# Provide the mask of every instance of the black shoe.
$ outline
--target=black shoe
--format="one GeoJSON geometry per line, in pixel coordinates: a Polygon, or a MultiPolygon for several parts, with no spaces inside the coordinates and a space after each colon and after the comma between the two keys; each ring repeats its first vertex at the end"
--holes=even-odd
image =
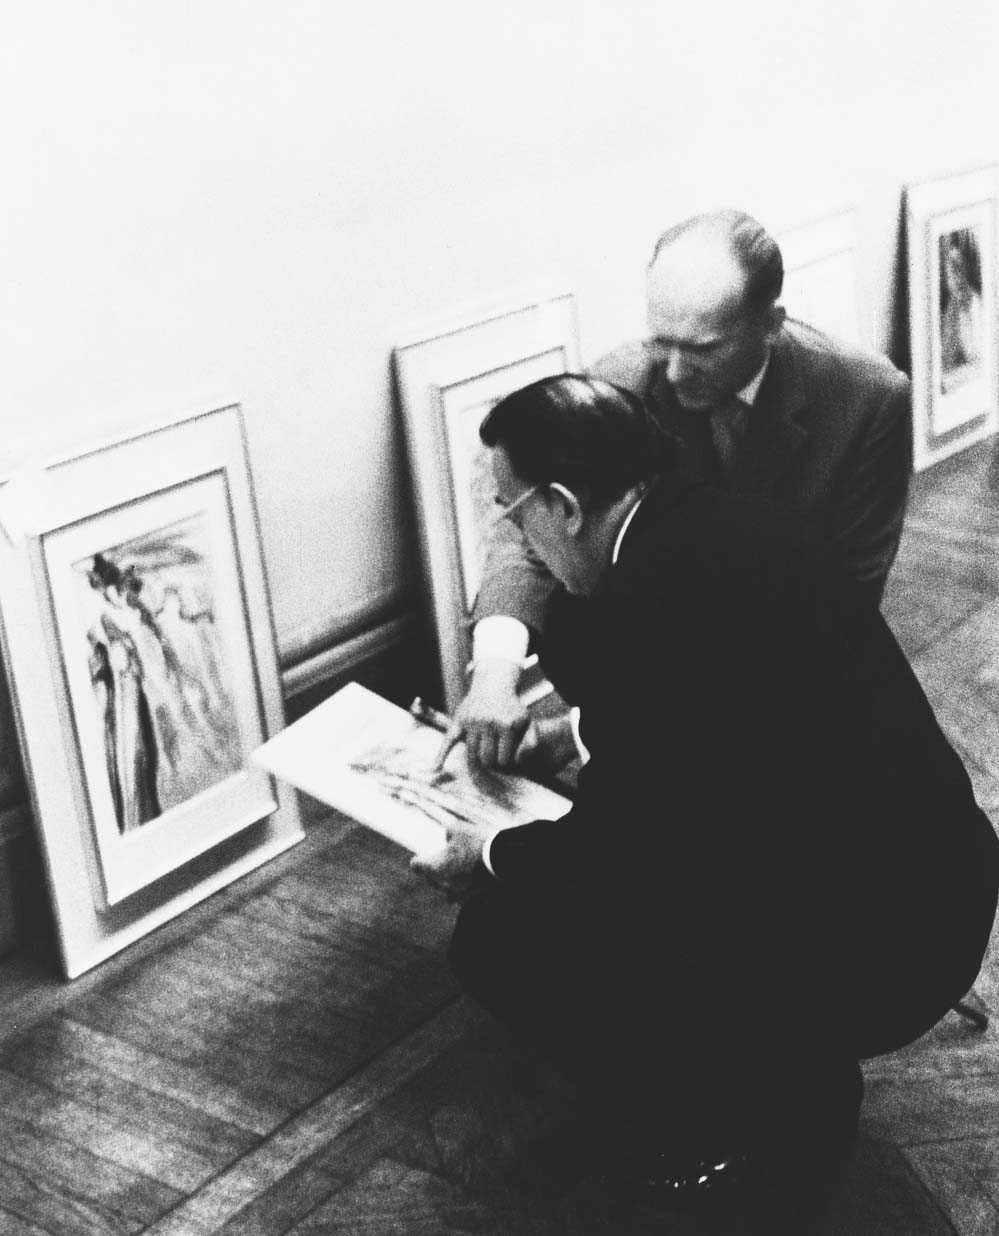
{"type": "Polygon", "coordinates": [[[753,1176],[750,1156],[741,1152],[703,1158],[677,1154],[671,1150],[648,1150],[623,1162],[619,1160],[596,1175],[603,1187],[623,1201],[686,1210],[726,1203],[729,1198],[737,1197],[747,1181],[753,1176]]]}
{"type": "Polygon", "coordinates": [[[681,1161],[665,1153],[658,1155],[644,1178],[644,1190],[646,1194],[682,1205],[697,1204],[703,1201],[733,1194],[744,1187],[752,1174],[752,1162],[748,1153],[740,1152],[718,1158],[681,1161]]]}

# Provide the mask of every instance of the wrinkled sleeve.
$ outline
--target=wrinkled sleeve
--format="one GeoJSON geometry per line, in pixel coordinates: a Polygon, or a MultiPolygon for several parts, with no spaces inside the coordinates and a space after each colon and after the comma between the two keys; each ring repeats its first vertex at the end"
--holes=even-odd
{"type": "Polygon", "coordinates": [[[900,541],[912,467],[912,436],[910,386],[902,374],[897,379],[883,397],[862,438],[857,444],[851,468],[846,472],[840,506],[841,520],[835,537],[843,548],[848,569],[875,601],[879,602],[900,541]]]}
{"type": "Polygon", "coordinates": [[[542,631],[547,603],[556,586],[555,581],[544,565],[530,550],[522,534],[509,520],[501,519],[494,525],[487,549],[480,586],[473,613],[473,622],[498,613],[518,619],[535,631],[542,631]]]}

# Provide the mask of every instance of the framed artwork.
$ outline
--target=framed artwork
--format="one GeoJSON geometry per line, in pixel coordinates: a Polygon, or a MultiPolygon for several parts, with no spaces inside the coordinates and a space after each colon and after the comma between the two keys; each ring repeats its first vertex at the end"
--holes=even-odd
{"type": "Polygon", "coordinates": [[[426,579],[436,631],[446,709],[451,711],[463,697],[471,645],[469,622],[480,580],[485,548],[496,509],[488,456],[477,435],[487,411],[502,397],[539,378],[580,369],[575,299],[565,292],[505,307],[420,336],[395,348],[394,357],[415,492],[426,579]]]}
{"type": "Polygon", "coordinates": [[[5,659],[28,782],[41,839],[66,973],[72,977],[302,837],[294,799],[249,759],[253,751],[283,726],[283,710],[269,605],[239,407],[232,405],[171,423],[7,480],[0,488],[0,604],[5,659]]]}
{"type": "Polygon", "coordinates": [[[999,168],[989,168],[906,187],[906,208],[914,430],[914,463],[918,471],[996,432],[999,427],[999,315],[997,311],[997,207],[999,203],[999,168]]]}
{"type": "Polygon", "coordinates": [[[788,231],[777,237],[784,261],[785,273],[784,288],[781,300],[790,315],[849,343],[864,347],[865,341],[860,319],[856,257],[856,216],[850,210],[788,231]]]}

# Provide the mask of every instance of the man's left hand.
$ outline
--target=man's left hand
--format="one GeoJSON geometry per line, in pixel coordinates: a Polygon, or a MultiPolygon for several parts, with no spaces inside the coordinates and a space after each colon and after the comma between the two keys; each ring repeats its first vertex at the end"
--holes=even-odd
{"type": "Polygon", "coordinates": [[[441,849],[430,854],[413,856],[410,863],[411,868],[422,875],[435,887],[441,890],[449,901],[458,901],[464,898],[470,890],[475,872],[481,862],[483,846],[490,829],[469,827],[469,829],[449,833],[445,844],[441,849]]]}
{"type": "Polygon", "coordinates": [[[553,717],[536,717],[532,719],[517,749],[514,760],[515,770],[528,776],[553,775],[560,772],[579,756],[570,714],[567,712],[553,717]]]}

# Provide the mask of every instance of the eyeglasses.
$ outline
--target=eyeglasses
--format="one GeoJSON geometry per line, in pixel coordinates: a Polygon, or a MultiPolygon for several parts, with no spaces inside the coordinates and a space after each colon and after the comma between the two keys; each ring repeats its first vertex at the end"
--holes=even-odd
{"type": "MultiPolygon", "coordinates": [[[[541,490],[542,485],[535,485],[522,493],[515,499],[511,502],[505,505],[500,504],[500,508],[496,513],[492,522],[497,523],[502,520],[510,518],[526,501],[541,490]]],[[[496,500],[499,504],[498,496],[496,500]]]]}

